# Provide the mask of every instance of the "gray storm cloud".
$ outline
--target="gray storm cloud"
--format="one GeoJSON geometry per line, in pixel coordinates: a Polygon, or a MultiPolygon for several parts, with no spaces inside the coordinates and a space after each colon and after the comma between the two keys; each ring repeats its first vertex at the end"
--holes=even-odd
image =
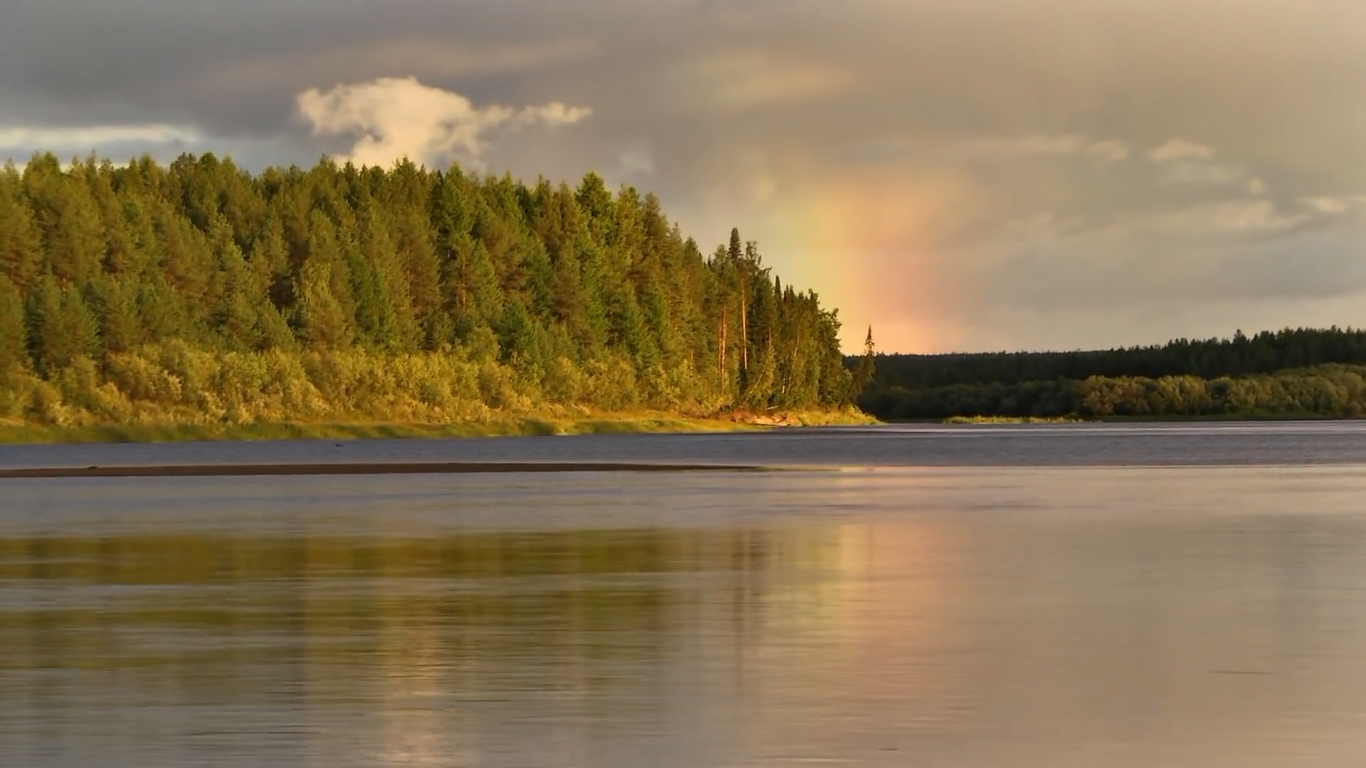
{"type": "Polygon", "coordinates": [[[12,157],[61,143],[120,153],[131,139],[169,156],[184,149],[230,152],[245,166],[313,161],[322,153],[385,166],[402,154],[434,164],[453,160],[529,177],[573,178],[589,170],[654,190],[689,233],[713,245],[737,225],[787,281],[814,288],[842,312],[852,349],[870,322],[885,349],[1069,347],[1140,343],[1300,323],[1366,324],[1366,184],[1366,4],[1356,0],[992,0],[740,0],[577,0],[424,0],[340,4],[326,0],[152,3],[147,0],[52,0],[7,8],[0,30],[0,132],[12,157]],[[156,126],[195,126],[174,136],[156,126]]]}

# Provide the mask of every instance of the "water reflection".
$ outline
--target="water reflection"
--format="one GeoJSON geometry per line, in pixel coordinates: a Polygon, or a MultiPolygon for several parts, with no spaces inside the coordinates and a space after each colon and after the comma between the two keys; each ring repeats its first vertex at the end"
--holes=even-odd
{"type": "MultiPolygon", "coordinates": [[[[618,483],[603,478],[528,492],[526,480],[441,480],[436,495],[391,486],[368,498],[281,481],[260,485],[83,483],[33,494],[45,503],[64,494],[70,506],[7,514],[0,545],[0,677],[7,693],[0,707],[4,752],[26,764],[83,765],[96,755],[106,764],[319,765],[632,765],[674,740],[690,765],[700,756],[691,734],[704,729],[717,758],[739,745],[735,727],[748,659],[783,622],[800,631],[837,598],[847,526],[665,527],[658,518],[636,527],[537,530],[517,523],[548,492],[563,506],[591,507],[610,494],[618,514],[648,498],[620,496],[618,483]],[[462,513],[468,506],[505,511],[514,530],[489,530],[462,513]]],[[[675,501],[703,489],[680,488],[675,501]]]]}
{"type": "Polygon", "coordinates": [[[781,765],[814,760],[892,766],[913,764],[1071,766],[1348,764],[1366,750],[1366,475],[1356,469],[807,472],[673,477],[310,479],[33,482],[0,486],[0,764],[31,766],[641,766],[781,765]]]}

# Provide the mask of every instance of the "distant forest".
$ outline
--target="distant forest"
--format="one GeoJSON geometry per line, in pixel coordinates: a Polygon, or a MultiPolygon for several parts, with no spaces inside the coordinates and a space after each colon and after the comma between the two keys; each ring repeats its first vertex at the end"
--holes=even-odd
{"type": "Polygon", "coordinates": [[[1325,330],[1299,329],[1245,336],[1241,331],[1229,339],[1177,340],[1164,345],[1100,351],[923,355],[876,355],[871,381],[858,399],[859,406],[882,419],[940,419],[958,417],[1263,416],[1319,416],[1352,417],[1366,415],[1366,331],[1333,328],[1325,330]]]}
{"type": "Polygon", "coordinates": [[[593,173],[575,186],[422,169],[406,161],[387,171],[322,161],[312,168],[271,168],[255,176],[209,154],[182,157],[165,168],[145,157],[122,167],[92,160],[64,166],[50,154],[0,171],[0,421],[63,424],[162,422],[248,422],[332,418],[359,418],[428,422],[483,418],[494,412],[531,412],[549,407],[602,411],[649,408],[683,412],[820,408],[846,403],[854,393],[839,349],[837,313],[821,306],[816,293],[786,286],[764,266],[756,245],[732,230],[728,243],[707,254],[667,219],[655,197],[625,186],[614,193],[593,173]]]}

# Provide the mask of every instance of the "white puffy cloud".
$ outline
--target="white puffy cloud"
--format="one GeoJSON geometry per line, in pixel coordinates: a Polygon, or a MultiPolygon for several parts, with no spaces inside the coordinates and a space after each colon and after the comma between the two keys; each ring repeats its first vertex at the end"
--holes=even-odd
{"type": "Polygon", "coordinates": [[[313,88],[296,96],[297,107],[316,135],[349,135],[356,138],[352,148],[338,158],[359,165],[387,167],[405,157],[424,164],[438,164],[455,160],[473,167],[482,167],[483,156],[495,131],[534,126],[560,127],[580,122],[592,114],[589,108],[567,106],[558,102],[519,109],[498,105],[479,107],[463,95],[420,83],[415,77],[381,78],[365,83],[338,85],[324,92],[313,88]]]}

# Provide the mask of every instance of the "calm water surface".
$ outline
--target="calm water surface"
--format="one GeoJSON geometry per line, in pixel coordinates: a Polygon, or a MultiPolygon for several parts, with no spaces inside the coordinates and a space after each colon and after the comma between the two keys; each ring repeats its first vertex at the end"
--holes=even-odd
{"type": "Polygon", "coordinates": [[[1359,766],[1366,763],[1366,428],[1346,424],[1131,427],[843,430],[756,435],[0,449],[0,466],[341,460],[635,460],[761,463],[789,469],[762,473],[508,475],[0,480],[0,766],[794,766],[1359,766]]]}

